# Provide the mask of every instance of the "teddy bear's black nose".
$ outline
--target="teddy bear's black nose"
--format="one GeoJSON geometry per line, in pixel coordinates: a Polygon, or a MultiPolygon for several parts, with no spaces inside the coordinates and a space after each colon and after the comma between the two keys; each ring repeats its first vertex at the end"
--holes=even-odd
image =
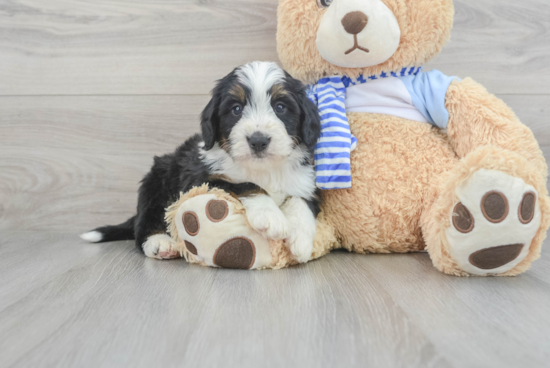
{"type": "Polygon", "coordinates": [[[351,34],[355,35],[360,33],[366,26],[368,22],[368,16],[360,11],[354,11],[345,15],[341,21],[345,31],[351,34]]]}

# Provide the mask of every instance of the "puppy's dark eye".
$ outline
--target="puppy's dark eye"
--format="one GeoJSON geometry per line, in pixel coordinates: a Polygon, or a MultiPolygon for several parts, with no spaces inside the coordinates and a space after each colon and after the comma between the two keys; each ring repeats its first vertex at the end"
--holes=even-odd
{"type": "Polygon", "coordinates": [[[327,8],[332,4],[333,0],[317,0],[317,3],[318,7],[323,9],[327,8]]]}
{"type": "Polygon", "coordinates": [[[277,103],[275,107],[275,112],[281,114],[287,111],[285,110],[287,109],[285,105],[281,103],[277,103]]]}
{"type": "Polygon", "coordinates": [[[235,105],[232,109],[232,113],[236,116],[237,116],[241,115],[243,110],[242,108],[243,107],[239,105],[235,105]]]}

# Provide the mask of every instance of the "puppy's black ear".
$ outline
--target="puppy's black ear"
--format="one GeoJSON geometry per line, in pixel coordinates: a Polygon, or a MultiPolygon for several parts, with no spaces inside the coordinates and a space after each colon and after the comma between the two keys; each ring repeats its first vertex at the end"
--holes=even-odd
{"type": "Polygon", "coordinates": [[[304,90],[303,90],[298,93],[297,99],[301,110],[301,133],[304,144],[311,150],[314,148],[320,136],[321,128],[320,117],[318,109],[308,98],[304,90]]]}
{"type": "Polygon", "coordinates": [[[202,136],[205,144],[204,149],[208,150],[212,149],[215,143],[218,132],[219,121],[218,110],[219,105],[220,101],[219,93],[217,91],[213,91],[213,95],[212,98],[203,111],[201,115],[201,126],[202,136]]]}

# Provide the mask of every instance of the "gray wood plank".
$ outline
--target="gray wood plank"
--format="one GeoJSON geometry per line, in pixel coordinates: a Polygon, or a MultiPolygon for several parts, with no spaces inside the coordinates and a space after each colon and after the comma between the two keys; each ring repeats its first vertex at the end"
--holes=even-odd
{"type": "Polygon", "coordinates": [[[100,225],[125,219],[134,213],[138,183],[152,164],[153,156],[171,152],[186,139],[199,131],[199,114],[208,101],[209,96],[131,96],[110,97],[0,97],[0,196],[0,228],[27,230],[65,231],[69,228],[83,231],[100,225]]]}
{"type": "Polygon", "coordinates": [[[225,278],[221,273],[213,285],[212,301],[200,320],[205,325],[212,321],[229,321],[235,327],[229,328],[226,323],[215,323],[197,332],[196,336],[186,348],[186,355],[182,365],[189,366],[198,361],[203,366],[214,367],[221,361],[241,362],[246,366],[253,366],[256,361],[266,361],[266,366],[286,367],[291,362],[292,366],[330,367],[371,366],[410,367],[448,367],[452,366],[424,335],[380,285],[366,273],[358,273],[354,267],[349,267],[348,256],[343,253],[302,267],[292,268],[281,273],[266,271],[249,275],[239,272],[230,272],[225,278]],[[234,296],[239,295],[240,302],[235,303],[234,296]],[[272,352],[287,352],[284,355],[272,352]]]}
{"type": "MultiPolygon", "coordinates": [[[[83,2],[76,0],[0,0],[0,281],[0,367],[111,367],[115,366],[272,367],[463,367],[547,367],[550,360],[550,318],[546,310],[550,302],[550,260],[547,240],[541,257],[527,273],[515,278],[453,278],[437,272],[426,254],[366,256],[336,252],[310,264],[279,271],[242,272],[189,266],[182,260],[160,262],[142,257],[130,242],[86,244],[76,234],[102,224],[119,222],[133,213],[138,182],[151,165],[153,156],[169,152],[198,129],[198,115],[206,103],[214,81],[237,65],[252,60],[277,60],[275,46],[276,0],[188,0],[83,2]]],[[[547,0],[502,1],[498,0],[454,0],[457,12],[451,44],[426,69],[437,68],[450,75],[472,76],[506,101],[535,133],[546,158],[550,160],[550,49],[548,45],[550,5],[547,0]]]]}
{"type": "MultiPolygon", "coordinates": [[[[0,229],[38,230],[63,232],[68,230],[83,231],[109,223],[119,223],[134,214],[138,184],[151,165],[153,156],[171,152],[188,137],[199,131],[198,115],[208,101],[209,96],[49,96],[39,97],[0,97],[0,198],[0,229]]],[[[503,95],[504,99],[534,132],[547,158],[550,158],[550,142],[549,117],[550,96],[531,96],[503,95]]]]}
{"type": "MultiPolygon", "coordinates": [[[[89,4],[72,0],[43,0],[5,1],[0,2],[0,95],[133,94],[205,94],[210,90],[212,81],[223,76],[237,65],[254,60],[277,60],[275,37],[276,29],[276,0],[243,0],[228,2],[223,0],[197,1],[190,0],[140,1],[119,0],[89,4]]],[[[550,93],[550,50],[547,46],[550,23],[550,4],[545,0],[504,1],[498,0],[456,0],[456,18],[452,41],[428,67],[438,68],[448,75],[471,76],[485,85],[494,93],[509,94],[550,93]]]]}
{"type": "Polygon", "coordinates": [[[454,0],[456,12],[455,22],[450,42],[439,56],[427,65],[428,68],[436,68],[448,75],[455,75],[462,78],[470,76],[487,87],[492,93],[505,94],[548,94],[550,79],[550,49],[547,41],[550,30],[550,3],[544,0],[509,1],[495,0],[454,0]]]}
{"type": "Polygon", "coordinates": [[[0,238],[0,279],[2,283],[0,290],[0,313],[10,305],[40,288],[58,276],[66,272],[86,259],[98,254],[102,249],[95,246],[74,246],[75,243],[80,243],[74,234],[58,234],[43,232],[23,232],[3,231],[0,238]]]}
{"type": "MultiPolygon", "coordinates": [[[[360,265],[358,272],[368,272],[370,276],[381,283],[381,287],[388,292],[405,312],[434,343],[436,350],[445,352],[445,357],[451,362],[459,362],[462,367],[523,366],[528,367],[545,366],[550,359],[550,341],[545,330],[550,327],[550,319],[546,307],[550,302],[550,285],[532,276],[530,271],[516,278],[460,278],[449,276],[444,276],[433,267],[428,255],[423,252],[411,255],[373,257],[367,261],[351,258],[360,265]]],[[[534,262],[533,269],[537,272],[544,274],[544,280],[548,280],[548,268],[544,268],[547,264],[534,262]]],[[[544,249],[545,256],[549,255],[548,249],[544,249]]]]}
{"type": "Polygon", "coordinates": [[[141,1],[120,0],[89,3],[69,0],[0,1],[0,95],[114,94],[204,94],[210,91],[212,81],[221,77],[237,66],[251,60],[276,60],[275,32],[276,26],[276,0],[202,1],[187,0],[141,1]]]}
{"type": "MultiPolygon", "coordinates": [[[[156,262],[141,255],[130,241],[115,244],[90,245],[101,250],[81,263],[74,263],[70,269],[0,312],[0,350],[4,352],[0,358],[0,367],[12,366],[58,367],[131,365],[126,360],[136,360],[139,366],[154,366],[159,352],[170,351],[179,352],[178,345],[187,343],[184,336],[190,337],[197,327],[196,321],[204,309],[212,282],[217,271],[203,268],[190,267],[181,260],[173,262],[156,262]],[[171,292],[181,290],[179,295],[171,292]]],[[[65,247],[91,247],[79,240],[74,233],[72,238],[59,239],[65,247]]],[[[23,248],[27,243],[22,235],[17,243],[23,248]]]]}
{"type": "MultiPolygon", "coordinates": [[[[242,271],[220,270],[185,264],[183,260],[157,261],[140,256],[129,241],[107,244],[87,244],[76,239],[76,234],[48,237],[43,246],[51,251],[50,257],[44,257],[44,263],[54,266],[56,258],[71,247],[94,248],[82,261],[70,262],[71,266],[24,295],[15,293],[1,294],[8,299],[7,307],[0,311],[0,367],[81,367],[146,366],[241,367],[362,367],[366,366],[389,367],[545,367],[550,357],[550,318],[546,311],[550,296],[550,278],[547,261],[536,262],[530,272],[515,278],[459,278],[443,275],[434,268],[426,254],[392,255],[361,255],[336,252],[306,265],[278,271],[242,271]]],[[[23,256],[36,250],[39,245],[27,233],[10,234],[9,246],[18,245],[23,256]]],[[[41,270],[22,263],[27,272],[41,274],[41,270]]],[[[0,256],[0,270],[9,261],[0,256]]],[[[2,277],[19,271],[12,269],[3,273],[2,277]]],[[[9,286],[2,282],[0,293],[9,286]]]]}

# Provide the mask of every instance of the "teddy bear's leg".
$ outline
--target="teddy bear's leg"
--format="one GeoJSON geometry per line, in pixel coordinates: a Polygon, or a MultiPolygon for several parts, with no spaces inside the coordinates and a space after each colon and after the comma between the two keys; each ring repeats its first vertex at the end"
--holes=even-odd
{"type": "Polygon", "coordinates": [[[197,195],[184,201],[175,210],[174,222],[180,242],[181,250],[187,260],[193,263],[199,263],[213,267],[240,269],[253,269],[270,267],[272,260],[270,244],[262,235],[251,228],[247,221],[243,208],[238,206],[237,201],[226,194],[222,196],[218,190],[217,195],[212,193],[197,195]]]}
{"type": "Polygon", "coordinates": [[[521,122],[510,108],[504,102],[493,95],[489,94],[485,88],[471,79],[467,78],[462,81],[456,80],[451,83],[446,96],[446,107],[449,113],[449,122],[447,128],[447,133],[451,144],[458,157],[462,158],[481,147],[489,145],[496,146],[514,152],[527,159],[536,171],[546,178],[547,174],[547,165],[542,152],[531,130],[521,122]]]}
{"type": "Polygon", "coordinates": [[[545,184],[533,165],[516,153],[495,147],[483,147],[471,153],[459,162],[446,178],[437,198],[422,216],[421,224],[428,251],[435,266],[443,272],[460,276],[473,275],[516,275],[528,269],[532,261],[538,258],[543,240],[550,221],[550,207],[545,184]]]}
{"type": "Polygon", "coordinates": [[[504,275],[516,275],[526,270],[534,259],[538,258],[548,225],[550,212],[548,195],[546,186],[547,166],[543,155],[533,134],[502,101],[487,92],[484,87],[468,78],[462,81],[456,80],[449,87],[446,98],[446,106],[449,113],[447,132],[450,143],[461,162],[450,174],[444,189],[438,193],[437,201],[423,214],[422,226],[428,249],[435,265],[443,272],[460,275],[472,274],[479,275],[495,274],[504,275]]]}

